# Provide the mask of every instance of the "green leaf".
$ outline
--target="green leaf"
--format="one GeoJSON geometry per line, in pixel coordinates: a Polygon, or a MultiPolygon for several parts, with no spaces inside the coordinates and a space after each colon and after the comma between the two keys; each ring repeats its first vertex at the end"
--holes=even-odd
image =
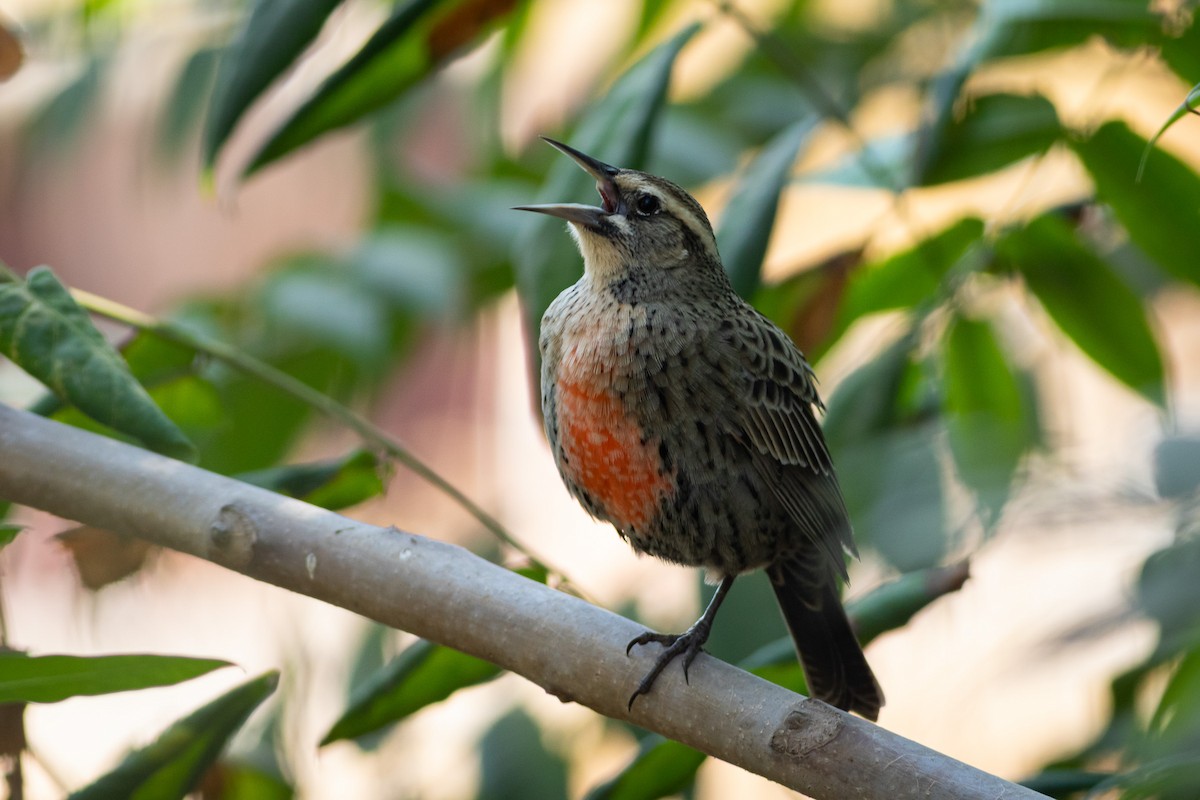
{"type": "Polygon", "coordinates": [[[918,613],[943,596],[958,591],[970,576],[966,561],[948,566],[935,566],[910,572],[879,586],[860,598],[850,601],[847,605],[847,613],[852,621],[858,639],[864,646],[882,634],[902,628],[918,613]]]}
{"type": "Polygon", "coordinates": [[[949,127],[963,84],[985,62],[999,58],[1024,55],[1082,44],[1094,37],[1101,37],[1114,46],[1131,48],[1156,43],[1160,36],[1160,18],[1141,0],[987,0],[966,40],[970,41],[952,67],[936,78],[930,91],[930,111],[919,135],[914,160],[916,176],[927,174],[927,161],[931,155],[945,149],[940,140],[949,127]]]}
{"type": "Polygon", "coordinates": [[[107,800],[118,797],[130,800],[162,800],[182,797],[195,788],[208,768],[215,762],[226,743],[261,702],[273,692],[278,682],[278,672],[269,672],[239,686],[175,723],[161,734],[155,742],[129,754],[117,768],[88,786],[70,795],[69,800],[107,800]]]}
{"type": "Polygon", "coordinates": [[[1158,405],[1165,402],[1164,370],[1161,356],[1147,320],[1141,299],[1118,278],[1101,258],[1082,244],[1065,221],[1056,216],[1046,215],[1033,220],[1026,227],[1007,234],[997,244],[998,253],[1014,265],[1055,323],[1092,360],[1128,386],[1158,405]]]}
{"type": "Polygon", "coordinates": [[[326,79],[310,98],[297,109],[271,136],[258,152],[246,172],[246,176],[329,131],[352,123],[394,100],[468,44],[479,40],[515,8],[515,0],[455,0],[439,3],[434,0],[409,0],[398,6],[355,56],[326,79]]]}
{"type": "Polygon", "coordinates": [[[1161,57],[1185,83],[1200,83],[1200,27],[1193,13],[1190,25],[1177,36],[1165,36],[1160,43],[1161,57]]]}
{"type": "Polygon", "coordinates": [[[1114,46],[1132,48],[1155,42],[1162,20],[1141,0],[988,0],[979,21],[981,36],[986,42],[986,47],[981,48],[988,58],[1029,54],[1081,44],[1094,37],[1101,37],[1114,46]]]}
{"type": "Polygon", "coordinates": [[[321,741],[321,745],[344,739],[357,738],[399,721],[427,706],[441,701],[460,689],[486,682],[498,676],[503,671],[493,664],[455,650],[419,639],[370,680],[355,691],[346,710],[321,741]]]}
{"type": "Polygon", "coordinates": [[[1165,132],[1183,117],[1189,114],[1200,114],[1200,84],[1192,88],[1185,99],[1173,112],[1146,144],[1138,169],[1137,178],[1139,183],[1144,174],[1146,163],[1155,145],[1165,132]]]}
{"type": "Polygon", "coordinates": [[[681,793],[694,782],[696,772],[706,758],[705,754],[678,742],[653,734],[645,737],[640,744],[639,751],[632,761],[612,779],[594,788],[587,793],[584,800],[653,800],[681,793]]]}
{"type": "Polygon", "coordinates": [[[0,522],[0,548],[5,547],[13,542],[17,536],[25,529],[25,526],[17,524],[5,522],[0,522]]]}
{"type": "Polygon", "coordinates": [[[517,707],[496,721],[479,742],[478,749],[480,756],[480,787],[475,800],[564,800],[568,797],[567,782],[567,767],[563,758],[545,743],[539,726],[522,708],[517,707]]]}
{"type": "Polygon", "coordinates": [[[37,267],[29,273],[23,285],[8,271],[0,272],[0,351],[62,398],[97,421],[142,441],[149,448],[184,461],[195,459],[195,447],[159,408],[134,378],[123,360],[92,324],[86,312],[47,268],[37,267]]]}
{"type": "MultiPolygon", "coordinates": [[[[693,24],[648,54],[622,75],[602,100],[592,106],[571,137],[570,145],[615,166],[637,168],[643,166],[655,126],[664,106],[671,72],[678,54],[700,27],[693,24]]],[[[523,230],[516,239],[513,260],[517,270],[517,284],[532,342],[536,341],[538,328],[544,311],[555,297],[578,279],[581,272],[580,257],[562,223],[539,215],[526,215],[523,230]]],[[[594,192],[594,181],[567,157],[557,156],[536,203],[577,201],[587,192],[594,192]]]]}
{"type": "Polygon", "coordinates": [[[1021,459],[1034,443],[1019,381],[987,323],[955,316],[946,334],[943,351],[944,383],[943,409],[947,420],[950,446],[960,478],[976,494],[989,526],[1007,499],[1011,482],[1021,459]]]}
{"type": "Polygon", "coordinates": [[[124,655],[85,657],[60,655],[32,656],[17,652],[1,652],[0,657],[0,703],[25,702],[51,703],[77,696],[103,694],[176,684],[230,665],[227,661],[160,655],[124,655]]]}
{"type": "Polygon", "coordinates": [[[907,186],[915,141],[912,133],[869,139],[862,148],[840,160],[828,168],[802,174],[798,180],[804,183],[816,183],[855,188],[878,189],[896,192],[907,186]]]}
{"type": "Polygon", "coordinates": [[[993,94],[973,99],[967,112],[960,120],[951,121],[936,139],[930,140],[931,146],[923,152],[922,170],[916,182],[927,186],[980,176],[1000,169],[1029,156],[1044,152],[1061,138],[1062,131],[1054,106],[1043,97],[1002,94],[993,94]]]}
{"type": "Polygon", "coordinates": [[[77,76],[69,82],[48,102],[29,117],[26,138],[35,157],[52,156],[57,151],[74,144],[87,128],[86,123],[93,112],[105,83],[110,62],[108,58],[101,56],[94,56],[89,58],[77,76]]]}
{"type": "Polygon", "coordinates": [[[397,311],[429,317],[449,316],[463,307],[467,269],[460,251],[450,236],[431,229],[408,225],[390,225],[375,230],[362,240],[349,258],[350,273],[364,288],[382,298],[397,311]]]}
{"type": "Polygon", "coordinates": [[[1154,469],[1155,487],[1160,497],[1172,500],[1183,500],[1200,491],[1200,437],[1175,434],[1159,442],[1154,451],[1154,469]]]}
{"type": "Polygon", "coordinates": [[[1020,781],[1020,785],[1039,793],[1052,797],[1062,797],[1081,792],[1087,792],[1113,777],[1113,773],[1073,769],[1046,769],[1031,777],[1020,781]]]}
{"type": "Polygon", "coordinates": [[[1195,236],[1197,215],[1200,204],[1200,177],[1188,165],[1163,151],[1156,151],[1148,158],[1142,178],[1138,180],[1139,162],[1149,144],[1121,122],[1111,122],[1098,129],[1088,140],[1073,142],[1073,148],[1094,180],[1098,197],[1110,206],[1125,227],[1134,243],[1165,270],[1177,278],[1200,286],[1200,259],[1195,256],[1197,241],[1195,236]]]}
{"type": "Polygon", "coordinates": [[[292,264],[271,274],[264,283],[257,299],[258,311],[273,335],[285,339],[289,347],[327,350],[368,371],[381,371],[389,355],[390,316],[381,292],[349,279],[342,265],[319,258],[300,257],[292,264]]]}
{"type": "Polygon", "coordinates": [[[278,774],[247,763],[227,763],[223,761],[216,766],[219,771],[221,791],[218,800],[292,800],[295,796],[295,790],[278,774]]]}
{"type": "Polygon", "coordinates": [[[251,105],[299,56],[315,38],[340,0],[256,0],[243,28],[222,56],[204,132],[203,157],[206,169],[211,169],[219,152],[240,120],[251,105]]]}
{"type": "Polygon", "coordinates": [[[835,339],[854,322],[867,315],[895,309],[910,308],[933,301],[944,291],[943,283],[947,275],[983,237],[984,225],[978,218],[970,217],[958,221],[949,227],[931,236],[924,238],[911,248],[855,270],[848,283],[840,307],[835,339]]]}
{"type": "Polygon", "coordinates": [[[941,478],[942,466],[937,444],[943,433],[940,419],[932,413],[925,395],[930,392],[930,381],[922,374],[921,365],[913,361],[915,328],[843,381],[830,399],[824,429],[840,475],[854,477],[841,484],[860,544],[871,546],[898,569],[905,572],[937,564],[950,548],[946,526],[946,500],[941,478]]]}
{"type": "Polygon", "coordinates": [[[155,154],[163,165],[171,164],[183,152],[185,146],[192,143],[199,128],[200,116],[210,95],[221,54],[217,47],[203,47],[192,54],[181,68],[157,121],[155,140],[155,154]]]}
{"type": "Polygon", "coordinates": [[[814,117],[801,121],[784,130],[767,144],[746,169],[722,214],[717,238],[724,265],[736,291],[744,298],[750,298],[759,286],[762,264],[774,225],[781,191],[790,183],[791,169],[801,147],[816,127],[814,117]]]}
{"type": "Polygon", "coordinates": [[[331,510],[336,510],[352,506],[383,493],[384,483],[381,474],[382,465],[373,453],[356,450],[344,459],[334,459],[304,464],[275,467],[237,475],[237,479],[331,510]]]}

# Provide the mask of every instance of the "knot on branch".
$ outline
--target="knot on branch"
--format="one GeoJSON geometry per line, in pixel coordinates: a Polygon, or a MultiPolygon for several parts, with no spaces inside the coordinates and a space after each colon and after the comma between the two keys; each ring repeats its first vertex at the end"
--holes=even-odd
{"type": "Polygon", "coordinates": [[[793,708],[773,734],[770,741],[770,747],[774,752],[796,759],[824,746],[836,738],[843,726],[842,716],[837,710],[825,703],[810,699],[804,699],[793,708]]]}
{"type": "Polygon", "coordinates": [[[209,557],[216,562],[233,569],[242,569],[249,565],[252,559],[254,545],[257,538],[257,529],[251,518],[234,504],[227,504],[221,508],[216,519],[210,527],[210,538],[209,557]]]}

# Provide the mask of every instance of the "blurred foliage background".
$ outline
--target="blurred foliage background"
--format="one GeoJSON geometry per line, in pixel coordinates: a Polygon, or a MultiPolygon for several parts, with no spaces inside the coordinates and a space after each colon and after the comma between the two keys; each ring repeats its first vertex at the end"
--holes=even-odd
{"type": "MultiPolygon", "coordinates": [[[[511,366],[520,392],[533,383],[532,356],[473,365],[469,378],[437,366],[447,331],[473,329],[499,314],[518,314],[530,342],[543,309],[581,270],[570,239],[553,220],[520,218],[508,208],[524,202],[590,201],[588,178],[534,139],[548,133],[608,162],[662,174],[693,190],[713,215],[726,265],[738,290],[792,334],[826,381],[826,429],[865,556],[852,609],[864,640],[905,627],[920,610],[963,586],[972,559],[998,541],[1070,519],[1085,526],[1124,519],[1137,554],[1122,603],[1091,610],[1030,660],[1151,620],[1155,643],[1122,659],[1105,705],[1020,779],[1053,797],[1197,797],[1200,793],[1200,542],[1195,534],[1200,465],[1196,318],[1200,265],[1200,138],[1189,110],[1200,79],[1200,35],[1193,2],[1113,0],[916,0],[567,3],[563,0],[268,0],[24,2],[1,24],[0,255],[16,269],[0,285],[0,345],[51,393],[4,369],[5,397],[72,424],[85,425],[333,509],[406,494],[406,471],[447,484],[387,433],[354,423],[354,408],[391,429],[385,398],[400,385],[449,380],[459,402],[496,389],[495,370],[511,366]],[[29,200],[50,181],[87,191],[73,176],[103,119],[143,113],[129,168],[146,184],[178,183],[200,203],[257,221],[253,193],[301,160],[353,149],[343,182],[292,177],[262,214],[300,215],[287,246],[248,248],[235,276],[198,236],[165,242],[144,227],[106,232],[122,249],[96,250],[93,264],[54,264],[59,240],[89,241],[81,206],[34,207],[29,200]],[[165,307],[162,323],[86,294],[75,300],[101,316],[134,381],[72,310],[58,279],[31,266],[48,261],[65,283],[106,294],[105,269],[131,251],[158,264],[127,282],[118,299],[165,307]],[[129,420],[97,395],[116,384],[130,397],[144,390],[167,421],[129,420]],[[39,344],[54,328],[87,341],[91,373],[39,344]],[[1088,476],[1089,431],[1120,450],[1117,473],[1088,476]],[[168,275],[220,273],[212,282],[168,275]],[[79,381],[55,380],[65,362],[79,381]]],[[[318,744],[294,733],[303,683],[282,662],[282,686],[228,747],[226,742],[274,688],[274,676],[253,679],[189,715],[77,796],[260,798],[321,795],[307,780],[318,744]]],[[[432,794],[500,798],[713,796],[700,754],[610,721],[561,740],[561,723],[517,705],[490,719],[476,742],[475,787],[432,794]]],[[[361,753],[344,767],[376,776],[367,797],[420,796],[423,790],[388,778],[407,719],[499,675],[491,665],[371,626],[360,641],[339,641],[340,658],[353,664],[341,703],[320,744],[361,753]]],[[[59,682],[49,696],[6,695],[10,796],[19,796],[23,764],[54,787],[53,739],[27,743],[20,704],[173,683],[221,666],[147,659],[120,685],[93,682],[107,664],[46,661],[31,665],[59,682]]],[[[801,691],[804,683],[765,585],[745,579],[714,632],[712,652],[801,691]]],[[[520,522],[499,497],[485,497],[450,524],[462,541],[540,581],[577,581],[531,553],[520,522]]],[[[59,538],[92,592],[146,570],[156,556],[115,534],[78,528],[59,538]]],[[[973,719],[972,708],[935,708],[969,727],[1004,724],[973,719]]],[[[16,513],[8,538],[32,522],[16,513]]],[[[893,704],[906,687],[883,681],[893,704]]],[[[636,601],[622,611],[657,618],[636,601]]],[[[12,670],[38,658],[15,653],[12,670]]],[[[1006,590],[1025,593],[1017,572],[1006,590]]]]}

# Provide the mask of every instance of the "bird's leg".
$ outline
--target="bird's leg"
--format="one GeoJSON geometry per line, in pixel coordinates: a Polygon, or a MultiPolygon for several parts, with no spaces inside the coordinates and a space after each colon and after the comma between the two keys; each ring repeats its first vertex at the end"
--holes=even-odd
{"type": "Polygon", "coordinates": [[[709,637],[717,611],[733,583],[735,575],[727,575],[722,580],[703,614],[688,630],[681,634],[662,634],[648,631],[630,641],[627,647],[627,656],[633,647],[654,642],[664,645],[665,649],[659,656],[652,668],[647,672],[628,701],[630,711],[638,696],[648,693],[664,668],[680,654],[684,654],[683,669],[686,683],[690,665],[709,637]]]}

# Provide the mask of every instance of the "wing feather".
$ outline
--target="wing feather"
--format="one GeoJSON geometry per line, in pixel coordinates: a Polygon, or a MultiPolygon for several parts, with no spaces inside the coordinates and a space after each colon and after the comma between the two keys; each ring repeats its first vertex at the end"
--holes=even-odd
{"type": "Polygon", "coordinates": [[[722,326],[724,345],[732,347],[730,362],[738,366],[732,371],[742,379],[729,388],[742,394],[733,405],[741,411],[729,422],[735,434],[749,445],[756,469],[804,534],[824,553],[835,570],[845,578],[844,551],[855,552],[847,510],[815,412],[822,407],[811,370],[798,349],[781,330],[757,312],[737,318],[745,323],[722,326]]]}

